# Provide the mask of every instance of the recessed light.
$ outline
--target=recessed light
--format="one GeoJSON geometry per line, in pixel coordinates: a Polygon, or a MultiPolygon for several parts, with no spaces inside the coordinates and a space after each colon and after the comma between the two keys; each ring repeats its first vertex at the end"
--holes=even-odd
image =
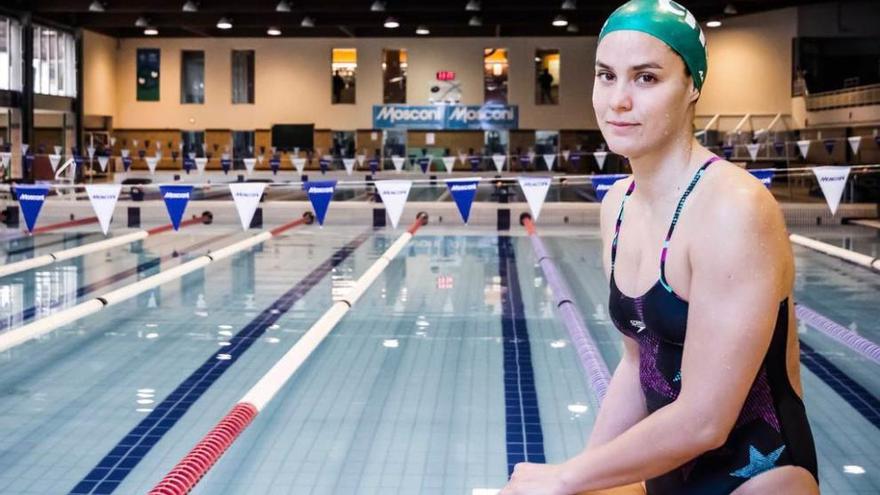
{"type": "Polygon", "coordinates": [[[552,25],[556,27],[564,27],[568,25],[568,21],[565,17],[561,15],[557,15],[552,22],[552,25]]]}
{"type": "Polygon", "coordinates": [[[149,27],[144,30],[144,35],[150,36],[154,36],[158,35],[158,30],[154,27],[149,27]]]}
{"type": "Polygon", "coordinates": [[[482,22],[479,16],[473,16],[469,21],[469,26],[476,27],[482,26],[482,22]]]}
{"type": "Polygon", "coordinates": [[[563,10],[576,10],[577,6],[576,5],[576,1],[574,0],[564,0],[561,6],[562,11],[563,10]]]}
{"type": "Polygon", "coordinates": [[[416,28],[416,31],[415,31],[417,35],[428,35],[430,34],[430,30],[425,26],[421,25],[416,28]]]}
{"type": "Polygon", "coordinates": [[[279,28],[272,26],[267,29],[267,34],[271,36],[280,36],[281,32],[279,28]]]}
{"type": "Polygon", "coordinates": [[[279,12],[291,12],[291,7],[288,1],[284,0],[280,0],[282,1],[279,1],[276,7],[276,11],[279,12]]]}
{"type": "Polygon", "coordinates": [[[93,12],[104,12],[105,10],[103,5],[100,1],[96,0],[95,0],[90,3],[88,11],[93,12]]]}
{"type": "Polygon", "coordinates": [[[225,17],[223,17],[217,22],[216,27],[220,29],[227,30],[232,28],[232,21],[225,17]]]}
{"type": "Polygon", "coordinates": [[[393,17],[390,17],[385,20],[384,25],[385,28],[393,29],[398,28],[400,24],[399,23],[397,19],[393,17]]]}
{"type": "Polygon", "coordinates": [[[186,12],[197,12],[198,10],[198,4],[192,0],[187,0],[182,7],[181,11],[186,12]]]}
{"type": "Polygon", "coordinates": [[[149,27],[149,21],[143,16],[139,16],[137,20],[135,22],[135,26],[140,28],[144,28],[149,27]]]}
{"type": "Polygon", "coordinates": [[[481,7],[480,2],[476,0],[470,0],[466,5],[465,10],[468,11],[480,11],[481,7]]]}
{"type": "Polygon", "coordinates": [[[307,28],[311,28],[315,26],[314,20],[310,17],[307,16],[302,19],[300,26],[303,27],[307,28]]]}
{"type": "Polygon", "coordinates": [[[711,20],[713,21],[708,21],[706,24],[707,27],[712,28],[716,28],[721,26],[722,24],[723,23],[719,20],[711,20]]]}
{"type": "Polygon", "coordinates": [[[386,7],[385,2],[380,0],[375,0],[371,5],[370,10],[373,12],[384,12],[386,7]]]}

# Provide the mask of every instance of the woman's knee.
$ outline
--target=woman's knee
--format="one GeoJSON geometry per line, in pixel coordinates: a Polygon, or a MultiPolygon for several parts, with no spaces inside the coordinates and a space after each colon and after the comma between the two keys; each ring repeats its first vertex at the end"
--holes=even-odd
{"type": "Polygon", "coordinates": [[[785,466],[770,470],[751,479],[734,491],[732,495],[764,495],[768,494],[791,495],[819,495],[819,490],[816,481],[812,474],[804,468],[797,466],[785,466]]]}

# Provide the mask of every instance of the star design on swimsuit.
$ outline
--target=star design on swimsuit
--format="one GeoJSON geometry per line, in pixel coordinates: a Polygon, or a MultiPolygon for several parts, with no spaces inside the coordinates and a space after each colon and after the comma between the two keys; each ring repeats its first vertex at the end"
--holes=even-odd
{"type": "Polygon", "coordinates": [[[729,474],[732,476],[743,478],[751,478],[759,474],[774,468],[786,445],[784,445],[766,455],[762,453],[754,446],[750,444],[749,453],[749,464],[729,474]]]}

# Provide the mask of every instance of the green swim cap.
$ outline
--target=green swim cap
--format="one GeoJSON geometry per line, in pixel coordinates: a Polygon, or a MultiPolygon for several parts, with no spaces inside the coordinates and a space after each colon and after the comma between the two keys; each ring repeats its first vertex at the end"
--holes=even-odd
{"type": "Polygon", "coordinates": [[[705,37],[698,23],[692,14],[684,7],[672,0],[630,0],[612,13],[604,24],[599,36],[600,41],[604,36],[613,31],[628,30],[640,31],[653,36],[664,42],[682,57],[693,78],[695,87],[701,90],[707,71],[707,56],[705,46],[705,37]]]}

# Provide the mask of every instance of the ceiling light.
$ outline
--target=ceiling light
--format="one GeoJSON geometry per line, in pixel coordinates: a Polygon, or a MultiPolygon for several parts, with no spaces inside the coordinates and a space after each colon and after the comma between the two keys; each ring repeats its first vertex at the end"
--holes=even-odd
{"type": "Polygon", "coordinates": [[[392,29],[398,28],[400,24],[399,23],[397,19],[393,17],[390,17],[385,20],[384,25],[385,28],[392,29]]]}
{"type": "Polygon", "coordinates": [[[573,24],[569,24],[566,29],[567,32],[572,33],[577,33],[580,31],[579,30],[578,26],[573,24]]]}
{"type": "Polygon", "coordinates": [[[301,23],[301,27],[309,28],[313,28],[315,25],[314,20],[310,17],[307,16],[302,19],[301,23]]]}
{"type": "Polygon", "coordinates": [[[150,36],[154,36],[158,35],[158,31],[157,28],[153,27],[146,27],[144,31],[144,35],[150,36]]]}
{"type": "Polygon", "coordinates": [[[428,35],[430,34],[430,30],[425,26],[421,25],[416,28],[416,31],[415,31],[417,35],[428,35]]]}
{"type": "Polygon", "coordinates": [[[479,1],[475,0],[471,0],[466,4],[465,9],[467,11],[480,11],[481,7],[479,1]]]}
{"type": "Polygon", "coordinates": [[[377,0],[372,3],[370,10],[373,12],[384,12],[386,7],[385,2],[380,0],[377,0]]]}
{"type": "Polygon", "coordinates": [[[270,26],[267,31],[268,36],[280,36],[281,32],[279,28],[274,26],[270,26]]]}
{"type": "Polygon", "coordinates": [[[738,11],[735,6],[731,3],[730,3],[725,6],[724,11],[723,11],[725,15],[737,15],[738,11]]]}
{"type": "Polygon", "coordinates": [[[564,10],[576,10],[576,1],[574,0],[564,0],[562,4],[561,9],[564,10]]]}
{"type": "Polygon", "coordinates": [[[552,25],[556,27],[564,27],[568,25],[568,21],[565,17],[561,15],[557,15],[552,22],[552,25]]]}
{"type": "Polygon", "coordinates": [[[104,12],[105,10],[103,4],[97,0],[95,0],[90,3],[88,11],[92,12],[104,12]]]}
{"type": "Polygon", "coordinates": [[[721,26],[722,24],[720,20],[711,20],[706,23],[706,26],[710,28],[716,28],[721,26]]]}
{"type": "Polygon", "coordinates": [[[145,28],[149,26],[149,23],[147,19],[143,16],[139,16],[135,23],[135,26],[141,28],[145,28]]]}
{"type": "Polygon", "coordinates": [[[216,27],[220,29],[227,30],[232,28],[232,21],[225,17],[223,17],[217,22],[216,27]]]}
{"type": "Polygon", "coordinates": [[[482,22],[479,16],[473,16],[469,21],[469,26],[476,27],[482,26],[482,22]]]}
{"type": "Polygon", "coordinates": [[[182,7],[182,11],[185,12],[197,12],[198,10],[198,4],[192,0],[187,0],[182,7]]]}
{"type": "Polygon", "coordinates": [[[279,12],[291,12],[291,7],[289,2],[285,0],[280,0],[277,5],[276,7],[276,11],[279,12]]]}

